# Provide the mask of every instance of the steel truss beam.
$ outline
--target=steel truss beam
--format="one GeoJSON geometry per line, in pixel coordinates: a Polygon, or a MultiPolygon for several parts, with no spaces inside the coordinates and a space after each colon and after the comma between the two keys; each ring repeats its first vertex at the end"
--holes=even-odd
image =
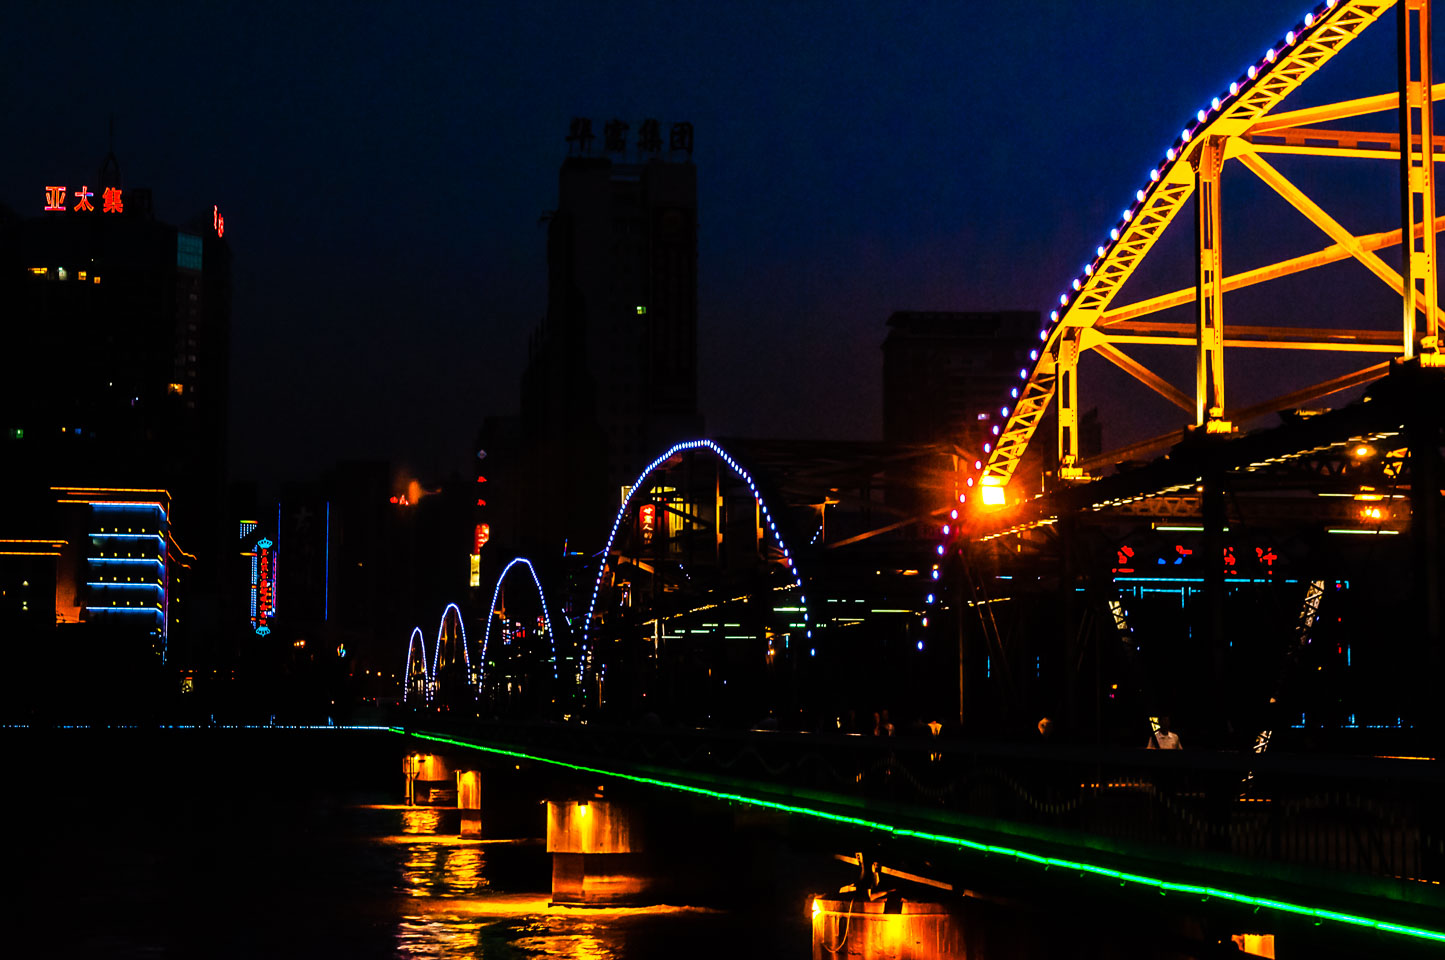
{"type": "MultiPolygon", "coordinates": [[[[1314,252],[1224,278],[1223,289],[1226,293],[1348,259],[1353,255],[1341,244],[1337,243],[1314,252]]],[[[1095,325],[1096,329],[1112,329],[1132,319],[1192,303],[1198,291],[1194,286],[1108,310],[1095,325]]],[[[1400,244],[1402,231],[1396,230],[1356,237],[1361,248],[1372,251],[1391,247],[1400,244]]],[[[1434,226],[1436,233],[1445,230],[1445,217],[1437,217],[1434,226]]],[[[1390,342],[1395,342],[1399,339],[1392,332],[1387,335],[1390,342]]],[[[1423,232],[1423,225],[1415,225],[1416,236],[1423,232]]]]}
{"type": "MultiPolygon", "coordinates": [[[[1435,219],[1433,109],[1431,97],[1431,37],[1428,0],[1404,0],[1398,8],[1399,124],[1401,139],[1412,146],[1401,150],[1402,225],[1409,231],[1416,223],[1432,223],[1435,219]],[[1430,157],[1425,156],[1423,144],[1430,144],[1430,157]],[[1414,150],[1414,144],[1422,144],[1422,150],[1414,150]]],[[[1403,345],[1405,358],[1413,356],[1417,348],[1417,312],[1422,313],[1425,320],[1418,347],[1427,365],[1439,365],[1436,313],[1436,244],[1433,232],[1428,232],[1406,244],[1404,260],[1403,345]]]]}
{"type": "MultiPolygon", "coordinates": [[[[1434,247],[1434,233],[1445,226],[1432,207],[1401,230],[1358,237],[1347,231],[1257,155],[1284,146],[1331,148],[1307,126],[1387,110],[1399,105],[1401,94],[1388,94],[1272,115],[1271,110],[1394,5],[1395,0],[1343,0],[1311,16],[1211,104],[1180,135],[1085,271],[1075,280],[1042,335],[1039,359],[1024,380],[982,474],[984,486],[1005,486],[1012,478],[1057,388],[1066,387],[1070,411],[1060,410],[1058,447],[1061,477],[1083,477],[1086,466],[1079,462],[1076,449],[1077,355],[1093,349],[1174,403],[1180,392],[1117,349],[1119,343],[1196,345],[1195,421],[1207,430],[1225,431],[1249,410],[1228,411],[1223,394],[1223,351],[1232,347],[1396,353],[1396,349],[1357,330],[1322,335],[1274,334],[1272,327],[1226,338],[1222,323],[1222,294],[1353,256],[1404,297],[1406,281],[1374,253],[1410,237],[1412,247],[1434,247]],[[1320,226],[1335,242],[1325,249],[1233,276],[1224,276],[1219,236],[1218,165],[1235,156],[1320,226]],[[1198,269],[1195,287],[1112,310],[1113,299],[1190,197],[1196,196],[1198,269]],[[1196,303],[1195,337],[1133,337],[1122,326],[1129,320],[1191,301],[1196,303]]],[[[1336,150],[1367,150],[1385,156],[1380,139],[1326,131],[1336,150]]],[[[1433,86],[1427,73],[1413,87],[1416,104],[1445,98],[1445,85],[1433,86]]],[[[1438,145],[1431,129],[1409,129],[1404,142],[1429,145],[1432,160],[1438,145]]],[[[1432,170],[1418,148],[1412,152],[1416,169],[1432,170]]],[[[1431,303],[1426,321],[1434,326],[1439,309],[1431,303]]],[[[1428,0],[1400,0],[1414,10],[1428,0]]],[[[1318,395],[1345,388],[1333,385],[1318,395]]],[[[1110,453],[1116,458],[1134,447],[1110,453]]]]}

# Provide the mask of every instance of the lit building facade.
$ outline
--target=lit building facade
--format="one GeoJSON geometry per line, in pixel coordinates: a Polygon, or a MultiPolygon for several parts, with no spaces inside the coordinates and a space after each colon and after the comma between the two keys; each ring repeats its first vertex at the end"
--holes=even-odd
{"type": "MultiPolygon", "coordinates": [[[[6,319],[5,375],[0,380],[0,458],[8,467],[0,481],[0,538],[66,540],[45,580],[55,595],[49,623],[29,622],[39,636],[60,626],[142,638],[158,657],[175,657],[178,633],[218,626],[223,558],[230,311],[230,251],[220,211],[214,208],[184,227],[164,223],[155,216],[150,190],[123,187],[115,158],[109,156],[96,178],[80,184],[35,184],[35,209],[22,215],[0,209],[0,308],[6,319]],[[193,609],[177,610],[183,580],[193,609]],[[176,532],[195,556],[180,551],[176,532]]],[[[19,576],[32,597],[39,588],[16,550],[0,552],[0,583],[19,576]]]]}
{"type": "Polygon", "coordinates": [[[54,490],[59,517],[69,537],[60,552],[55,587],[55,617],[59,623],[88,623],[106,627],[106,631],[142,634],[149,638],[150,651],[164,662],[168,657],[171,633],[183,623],[183,600],[193,556],[182,550],[175,540],[170,526],[170,494],[160,489],[75,488],[69,487],[54,490]]]}

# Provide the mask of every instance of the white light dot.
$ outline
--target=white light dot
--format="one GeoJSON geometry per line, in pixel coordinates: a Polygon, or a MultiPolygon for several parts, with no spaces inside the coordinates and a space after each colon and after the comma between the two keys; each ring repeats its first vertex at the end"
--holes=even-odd
{"type": "Polygon", "coordinates": [[[1306,14],[1304,22],[1307,28],[1312,26],[1314,21],[1314,16],[1313,12],[1311,12],[1306,14]]]}
{"type": "Polygon", "coordinates": [[[1214,97],[1211,106],[1214,111],[1220,110],[1221,102],[1219,97],[1214,97]]]}
{"type": "Polygon", "coordinates": [[[1030,360],[1037,361],[1039,357],[1039,351],[1036,349],[1030,351],[1030,360]]]}
{"type": "Polygon", "coordinates": [[[1251,65],[1247,71],[1247,75],[1250,80],[1254,80],[1257,75],[1257,66],[1251,65]]]}
{"type": "Polygon", "coordinates": [[[1286,45],[1292,45],[1295,41],[1296,35],[1294,31],[1289,31],[1286,36],[1286,45]]]}
{"type": "Polygon", "coordinates": [[[1101,245],[1096,248],[1096,255],[1099,257],[1103,257],[1105,254],[1105,248],[1101,245]]]}
{"type": "Polygon", "coordinates": [[[1166,151],[1166,156],[1167,160],[1171,162],[1175,160],[1178,155],[1172,146],[1166,151]]]}
{"type": "Polygon", "coordinates": [[[1055,310],[1051,312],[1050,317],[1051,321],[1056,322],[1059,318],[1059,311],[1055,310]]]}
{"type": "Polygon", "coordinates": [[[1199,109],[1196,114],[1198,122],[1203,123],[1206,119],[1206,111],[1203,109],[1199,109]]]}
{"type": "Polygon", "coordinates": [[[1229,89],[1230,96],[1234,96],[1237,95],[1239,88],[1238,82],[1231,82],[1229,89]]]}
{"type": "Polygon", "coordinates": [[[1117,241],[1120,235],[1118,228],[1112,228],[1111,231],[1111,239],[1117,241]]]}

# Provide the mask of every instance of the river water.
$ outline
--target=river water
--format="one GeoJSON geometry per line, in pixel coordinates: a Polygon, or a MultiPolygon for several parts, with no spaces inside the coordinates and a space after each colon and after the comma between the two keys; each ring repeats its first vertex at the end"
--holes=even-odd
{"type": "Polygon", "coordinates": [[[339,734],[317,734],[311,743],[204,742],[200,737],[61,737],[12,743],[12,777],[1,808],[8,828],[5,955],[20,957],[268,957],[398,957],[575,958],[579,960],[669,960],[676,957],[771,957],[806,960],[811,954],[805,895],[739,912],[686,904],[629,909],[582,909],[549,906],[549,862],[540,841],[462,841],[455,811],[399,807],[400,765],[387,752],[337,748],[339,734]]]}

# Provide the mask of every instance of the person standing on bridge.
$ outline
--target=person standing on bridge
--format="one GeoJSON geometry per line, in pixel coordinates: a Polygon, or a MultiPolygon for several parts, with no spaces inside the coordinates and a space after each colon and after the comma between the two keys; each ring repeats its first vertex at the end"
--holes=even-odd
{"type": "Polygon", "coordinates": [[[1155,730],[1147,744],[1145,749],[1174,750],[1183,750],[1178,735],[1170,730],[1170,718],[1166,716],[1160,716],[1158,722],[1158,729],[1155,730]]]}

